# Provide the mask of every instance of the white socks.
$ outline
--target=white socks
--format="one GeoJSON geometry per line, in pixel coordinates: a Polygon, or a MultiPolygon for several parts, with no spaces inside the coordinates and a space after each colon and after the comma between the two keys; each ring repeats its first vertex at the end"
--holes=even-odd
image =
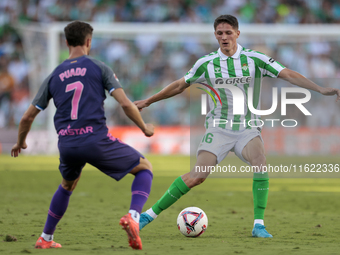
{"type": "Polygon", "coordinates": [[[129,210],[129,214],[130,213],[132,218],[135,222],[139,223],[140,218],[140,214],[135,210],[129,210]]]}
{"type": "Polygon", "coordinates": [[[255,219],[254,222],[254,227],[256,223],[257,225],[257,223],[263,225],[264,225],[264,220],[260,219],[255,219]]]}
{"type": "Polygon", "coordinates": [[[53,235],[47,234],[44,233],[44,231],[41,235],[41,238],[42,236],[44,240],[49,242],[50,241],[54,240],[53,239],[53,235]]]}
{"type": "Polygon", "coordinates": [[[145,212],[154,219],[157,218],[158,215],[155,213],[154,212],[152,209],[152,208],[149,209],[145,212]]]}

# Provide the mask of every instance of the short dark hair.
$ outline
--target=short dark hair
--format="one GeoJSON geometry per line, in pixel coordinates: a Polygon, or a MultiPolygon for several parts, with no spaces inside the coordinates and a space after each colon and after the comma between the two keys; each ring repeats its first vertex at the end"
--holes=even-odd
{"type": "Polygon", "coordinates": [[[92,26],[87,23],[79,21],[75,21],[71,23],[70,23],[64,28],[65,36],[69,46],[73,46],[74,47],[79,46],[83,46],[85,43],[86,38],[88,35],[92,36],[93,29],[92,26]]]}
{"type": "Polygon", "coordinates": [[[231,15],[220,15],[222,16],[217,17],[214,22],[214,28],[216,31],[216,28],[219,24],[224,23],[226,23],[232,26],[234,28],[232,29],[238,30],[238,22],[237,18],[231,15]]]}

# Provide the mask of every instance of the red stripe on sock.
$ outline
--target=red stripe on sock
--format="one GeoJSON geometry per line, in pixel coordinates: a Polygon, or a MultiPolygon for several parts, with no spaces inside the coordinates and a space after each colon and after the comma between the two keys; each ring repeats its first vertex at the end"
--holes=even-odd
{"type": "Polygon", "coordinates": [[[133,190],[132,195],[141,195],[146,197],[147,199],[149,195],[149,194],[145,192],[141,191],[134,191],[133,190]]]}
{"type": "Polygon", "coordinates": [[[61,219],[62,217],[63,216],[59,216],[54,213],[50,210],[49,209],[48,214],[52,217],[57,219],[61,219]]]}

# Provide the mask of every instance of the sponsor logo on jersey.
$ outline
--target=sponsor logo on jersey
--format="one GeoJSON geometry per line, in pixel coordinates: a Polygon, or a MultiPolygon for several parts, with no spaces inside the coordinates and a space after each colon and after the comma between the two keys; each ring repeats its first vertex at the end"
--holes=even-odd
{"type": "Polygon", "coordinates": [[[271,58],[269,60],[270,63],[274,63],[275,61],[275,59],[271,58]]]}
{"type": "Polygon", "coordinates": [[[67,136],[72,135],[70,136],[76,135],[80,135],[89,133],[93,133],[93,127],[91,126],[81,127],[83,128],[72,129],[71,130],[70,125],[68,125],[67,129],[62,129],[57,133],[61,136],[67,136]]]}
{"type": "Polygon", "coordinates": [[[223,84],[224,85],[229,84],[248,84],[252,81],[252,77],[250,76],[244,76],[242,77],[223,78],[216,78],[215,81],[215,86],[213,87],[220,88],[224,88],[223,84]]]}

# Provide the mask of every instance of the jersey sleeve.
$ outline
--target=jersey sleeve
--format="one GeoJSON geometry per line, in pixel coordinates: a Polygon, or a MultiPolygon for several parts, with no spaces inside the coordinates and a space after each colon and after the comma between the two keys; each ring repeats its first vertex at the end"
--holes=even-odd
{"type": "Polygon", "coordinates": [[[102,74],[103,84],[106,90],[111,94],[111,92],[118,88],[120,88],[122,87],[117,77],[110,67],[106,66],[108,65],[103,64],[102,70],[102,74]]]}
{"type": "Polygon", "coordinates": [[[104,88],[111,94],[111,92],[118,88],[120,88],[122,87],[117,77],[114,73],[111,68],[102,62],[91,57],[89,58],[101,69],[102,75],[102,79],[104,88]]]}
{"type": "Polygon", "coordinates": [[[192,84],[200,82],[202,82],[205,80],[204,75],[205,71],[204,64],[204,60],[203,62],[200,58],[186,74],[184,77],[186,83],[188,84],[192,84]]]}
{"type": "Polygon", "coordinates": [[[52,96],[49,91],[49,83],[52,76],[52,74],[51,74],[44,80],[37,93],[35,97],[32,102],[32,105],[36,107],[37,109],[41,110],[45,110],[48,105],[49,101],[52,97],[52,96]]]}
{"type": "Polygon", "coordinates": [[[286,67],[282,65],[282,64],[270,57],[266,55],[264,55],[263,59],[265,63],[264,66],[262,75],[265,76],[275,78],[277,78],[280,72],[286,67]]]}

